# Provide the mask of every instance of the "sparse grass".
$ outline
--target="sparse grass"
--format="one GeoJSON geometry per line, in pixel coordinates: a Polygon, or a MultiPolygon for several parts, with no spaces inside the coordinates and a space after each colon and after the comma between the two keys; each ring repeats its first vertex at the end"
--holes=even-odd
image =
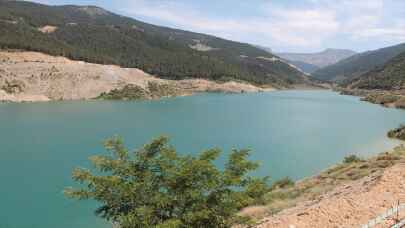
{"type": "MultiPolygon", "coordinates": [[[[301,202],[319,199],[320,196],[332,190],[336,187],[343,184],[360,179],[376,172],[381,173],[387,168],[399,163],[405,162],[405,147],[401,145],[392,151],[379,154],[368,159],[362,159],[353,155],[347,157],[340,163],[322,172],[316,176],[299,181],[292,185],[282,183],[290,183],[287,177],[273,184],[278,186],[273,188],[265,197],[267,210],[261,207],[262,211],[267,211],[267,216],[271,214],[275,214],[283,210],[294,206],[301,202]],[[282,184],[283,188],[279,187],[280,183],[282,184]]],[[[263,213],[259,213],[264,217],[263,213]]],[[[253,217],[257,219],[257,215],[253,217]]]]}

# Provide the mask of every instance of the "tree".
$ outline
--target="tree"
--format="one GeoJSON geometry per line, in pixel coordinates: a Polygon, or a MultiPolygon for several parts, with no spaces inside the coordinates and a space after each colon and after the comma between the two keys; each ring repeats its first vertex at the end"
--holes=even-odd
{"type": "Polygon", "coordinates": [[[179,155],[173,147],[168,144],[168,138],[164,137],[157,138],[137,151],[131,153],[124,147],[123,142],[118,136],[105,141],[105,148],[113,153],[109,156],[97,156],[90,158],[96,169],[96,175],[85,169],[76,169],[73,173],[73,179],[84,185],[84,189],[76,189],[70,188],[65,191],[67,196],[78,199],[95,199],[103,205],[96,210],[96,214],[124,228],[147,227],[179,227],[229,227],[233,224],[240,222],[245,219],[236,215],[242,207],[263,202],[263,196],[269,189],[266,183],[268,178],[254,178],[246,175],[257,168],[259,164],[246,160],[250,153],[248,150],[233,150],[223,170],[218,169],[213,163],[222,152],[217,149],[205,150],[197,156],[179,155]]]}

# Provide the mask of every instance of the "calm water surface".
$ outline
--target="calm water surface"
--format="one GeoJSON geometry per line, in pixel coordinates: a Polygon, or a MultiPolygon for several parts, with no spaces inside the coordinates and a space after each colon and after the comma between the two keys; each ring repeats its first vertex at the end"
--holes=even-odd
{"type": "Polygon", "coordinates": [[[251,159],[259,161],[263,164],[255,175],[269,175],[275,179],[286,176],[297,179],[314,174],[343,159],[346,155],[356,153],[365,157],[395,146],[397,142],[389,140],[385,137],[387,131],[405,122],[405,111],[389,109],[359,101],[357,97],[343,96],[327,91],[286,91],[268,93],[235,95],[209,94],[147,102],[111,102],[107,101],[46,103],[30,104],[0,104],[0,228],[102,228],[110,226],[93,216],[94,202],[81,202],[65,199],[62,193],[64,187],[74,185],[69,176],[76,166],[89,167],[88,156],[105,153],[101,145],[102,140],[117,133],[124,137],[128,146],[134,148],[149,142],[152,138],[163,134],[171,137],[171,142],[182,153],[194,154],[201,150],[219,146],[227,152],[233,148],[249,148],[254,151],[251,159]]]}

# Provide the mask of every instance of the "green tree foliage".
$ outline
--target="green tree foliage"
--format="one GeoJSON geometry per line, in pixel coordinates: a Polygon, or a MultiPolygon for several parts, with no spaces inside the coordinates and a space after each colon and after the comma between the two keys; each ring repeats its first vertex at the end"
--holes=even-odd
{"type": "Polygon", "coordinates": [[[366,89],[394,90],[402,89],[405,88],[405,50],[403,53],[397,56],[389,61],[383,66],[372,70],[354,79],[347,82],[346,86],[350,86],[351,88],[366,89]]]}
{"type": "Polygon", "coordinates": [[[141,149],[131,153],[125,148],[121,139],[116,137],[105,142],[105,148],[112,152],[110,156],[96,156],[90,158],[96,169],[95,173],[85,169],[76,169],[73,173],[74,180],[84,184],[85,188],[81,189],[68,188],[65,193],[70,197],[78,199],[95,199],[103,205],[95,211],[98,215],[125,228],[144,227],[180,227],[227,227],[244,220],[236,215],[239,210],[248,205],[263,202],[263,196],[269,189],[266,183],[267,178],[254,178],[247,175],[251,171],[257,168],[259,164],[246,160],[249,155],[249,150],[233,150],[223,170],[217,169],[213,163],[222,152],[217,149],[206,150],[197,156],[184,156],[177,154],[175,149],[168,144],[168,138],[164,137],[159,138],[146,145],[141,149]]]}
{"type": "Polygon", "coordinates": [[[138,68],[156,76],[169,79],[200,78],[215,80],[229,79],[247,81],[259,84],[267,84],[272,83],[287,86],[293,83],[302,83],[305,79],[301,72],[280,61],[265,61],[257,58],[264,57],[271,59],[273,55],[250,45],[226,40],[212,36],[157,26],[114,14],[97,7],[63,6],[49,6],[23,1],[8,1],[0,0],[0,48],[19,49],[44,52],[52,55],[65,56],[71,59],[103,64],[114,64],[126,67],[138,68]],[[190,48],[198,42],[211,47],[212,51],[200,51],[190,48]],[[48,25],[58,27],[53,33],[42,33],[37,29],[48,25]]]}

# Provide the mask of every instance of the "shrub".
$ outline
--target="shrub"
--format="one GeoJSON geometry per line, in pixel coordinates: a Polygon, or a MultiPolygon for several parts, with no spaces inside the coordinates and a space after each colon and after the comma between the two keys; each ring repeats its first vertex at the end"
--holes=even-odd
{"type": "Polygon", "coordinates": [[[221,151],[217,149],[206,150],[197,156],[186,156],[178,155],[175,149],[168,144],[168,139],[164,137],[158,138],[132,154],[125,148],[121,139],[116,137],[106,141],[105,148],[112,152],[112,156],[95,156],[90,159],[96,168],[95,173],[85,169],[76,169],[73,173],[73,179],[85,185],[83,189],[68,188],[65,192],[67,196],[78,199],[94,199],[102,204],[96,211],[98,215],[118,225],[122,228],[147,227],[168,227],[172,228],[201,227],[229,227],[245,219],[236,215],[241,208],[263,201],[263,196],[268,190],[266,183],[266,178],[252,178],[246,174],[257,168],[257,164],[246,160],[250,153],[248,150],[233,150],[223,170],[218,170],[213,163],[218,157],[221,151]]]}
{"type": "Polygon", "coordinates": [[[286,177],[281,179],[277,181],[276,181],[272,184],[271,189],[284,188],[293,187],[295,185],[294,181],[290,178],[288,177],[286,177]]]}
{"type": "Polygon", "coordinates": [[[343,162],[346,164],[355,163],[362,161],[362,159],[355,155],[350,155],[345,157],[343,162]]]}

